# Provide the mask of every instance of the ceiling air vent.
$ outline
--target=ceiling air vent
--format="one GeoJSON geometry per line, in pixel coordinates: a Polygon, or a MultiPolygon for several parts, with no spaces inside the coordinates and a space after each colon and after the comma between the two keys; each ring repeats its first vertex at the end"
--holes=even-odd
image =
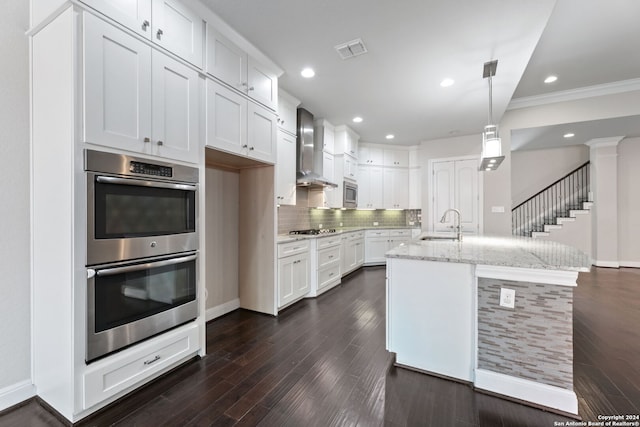
{"type": "Polygon", "coordinates": [[[356,39],[346,43],[340,44],[334,47],[342,59],[347,59],[367,53],[367,50],[362,40],[360,39],[356,39]]]}

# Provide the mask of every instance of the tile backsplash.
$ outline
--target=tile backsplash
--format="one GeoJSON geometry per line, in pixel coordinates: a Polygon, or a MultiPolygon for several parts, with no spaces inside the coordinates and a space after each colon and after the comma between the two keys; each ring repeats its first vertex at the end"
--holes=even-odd
{"type": "Polygon", "coordinates": [[[320,223],[325,228],[355,227],[372,226],[377,222],[379,227],[420,226],[420,210],[360,210],[350,209],[346,210],[309,208],[307,205],[306,192],[298,191],[297,206],[289,206],[283,205],[278,208],[278,234],[285,234],[292,230],[315,228],[320,228],[320,223]],[[410,225],[411,221],[415,224],[410,225]]]}

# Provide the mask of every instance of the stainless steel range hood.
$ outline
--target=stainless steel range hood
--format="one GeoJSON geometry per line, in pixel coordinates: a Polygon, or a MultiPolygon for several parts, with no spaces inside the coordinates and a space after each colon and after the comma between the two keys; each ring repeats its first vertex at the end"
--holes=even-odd
{"type": "Polygon", "coordinates": [[[337,185],[323,176],[323,155],[322,150],[323,146],[322,141],[318,140],[314,137],[314,124],[313,115],[305,109],[299,108],[297,111],[297,150],[296,154],[297,180],[297,185],[307,187],[337,187],[337,185]]]}

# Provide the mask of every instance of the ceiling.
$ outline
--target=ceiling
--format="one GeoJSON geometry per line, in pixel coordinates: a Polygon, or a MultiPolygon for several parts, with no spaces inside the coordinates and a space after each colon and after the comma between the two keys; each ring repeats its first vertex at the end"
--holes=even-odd
{"type": "Polygon", "coordinates": [[[219,16],[285,70],[279,81],[281,87],[302,101],[303,107],[334,124],[349,124],[367,142],[412,145],[422,141],[459,135],[479,134],[488,121],[488,85],[482,74],[484,62],[495,59],[499,61],[493,84],[493,120],[498,123],[512,98],[526,98],[551,92],[640,78],[640,1],[634,0],[542,0],[437,0],[406,0],[402,2],[358,0],[339,1],[317,0],[202,0],[219,16]],[[339,58],[334,46],[357,38],[362,39],[369,53],[346,60],[339,58]],[[300,77],[303,67],[313,67],[317,75],[309,80],[300,77]],[[558,74],[558,81],[549,86],[541,82],[550,73],[558,74]],[[454,86],[444,88],[439,85],[444,78],[455,79],[454,86]],[[352,123],[353,116],[362,116],[362,123],[352,123]],[[384,138],[389,133],[396,135],[392,142],[384,138]]]}

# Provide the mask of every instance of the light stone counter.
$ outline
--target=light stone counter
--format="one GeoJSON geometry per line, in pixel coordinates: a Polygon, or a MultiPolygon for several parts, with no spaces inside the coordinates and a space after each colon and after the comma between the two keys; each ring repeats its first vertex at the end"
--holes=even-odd
{"type": "Polygon", "coordinates": [[[387,258],[397,258],[432,261],[450,262],[481,265],[500,266],[521,268],[586,272],[590,271],[591,261],[587,255],[575,248],[554,242],[522,237],[463,236],[462,242],[442,240],[414,240],[408,244],[402,245],[386,253],[387,258]]]}

